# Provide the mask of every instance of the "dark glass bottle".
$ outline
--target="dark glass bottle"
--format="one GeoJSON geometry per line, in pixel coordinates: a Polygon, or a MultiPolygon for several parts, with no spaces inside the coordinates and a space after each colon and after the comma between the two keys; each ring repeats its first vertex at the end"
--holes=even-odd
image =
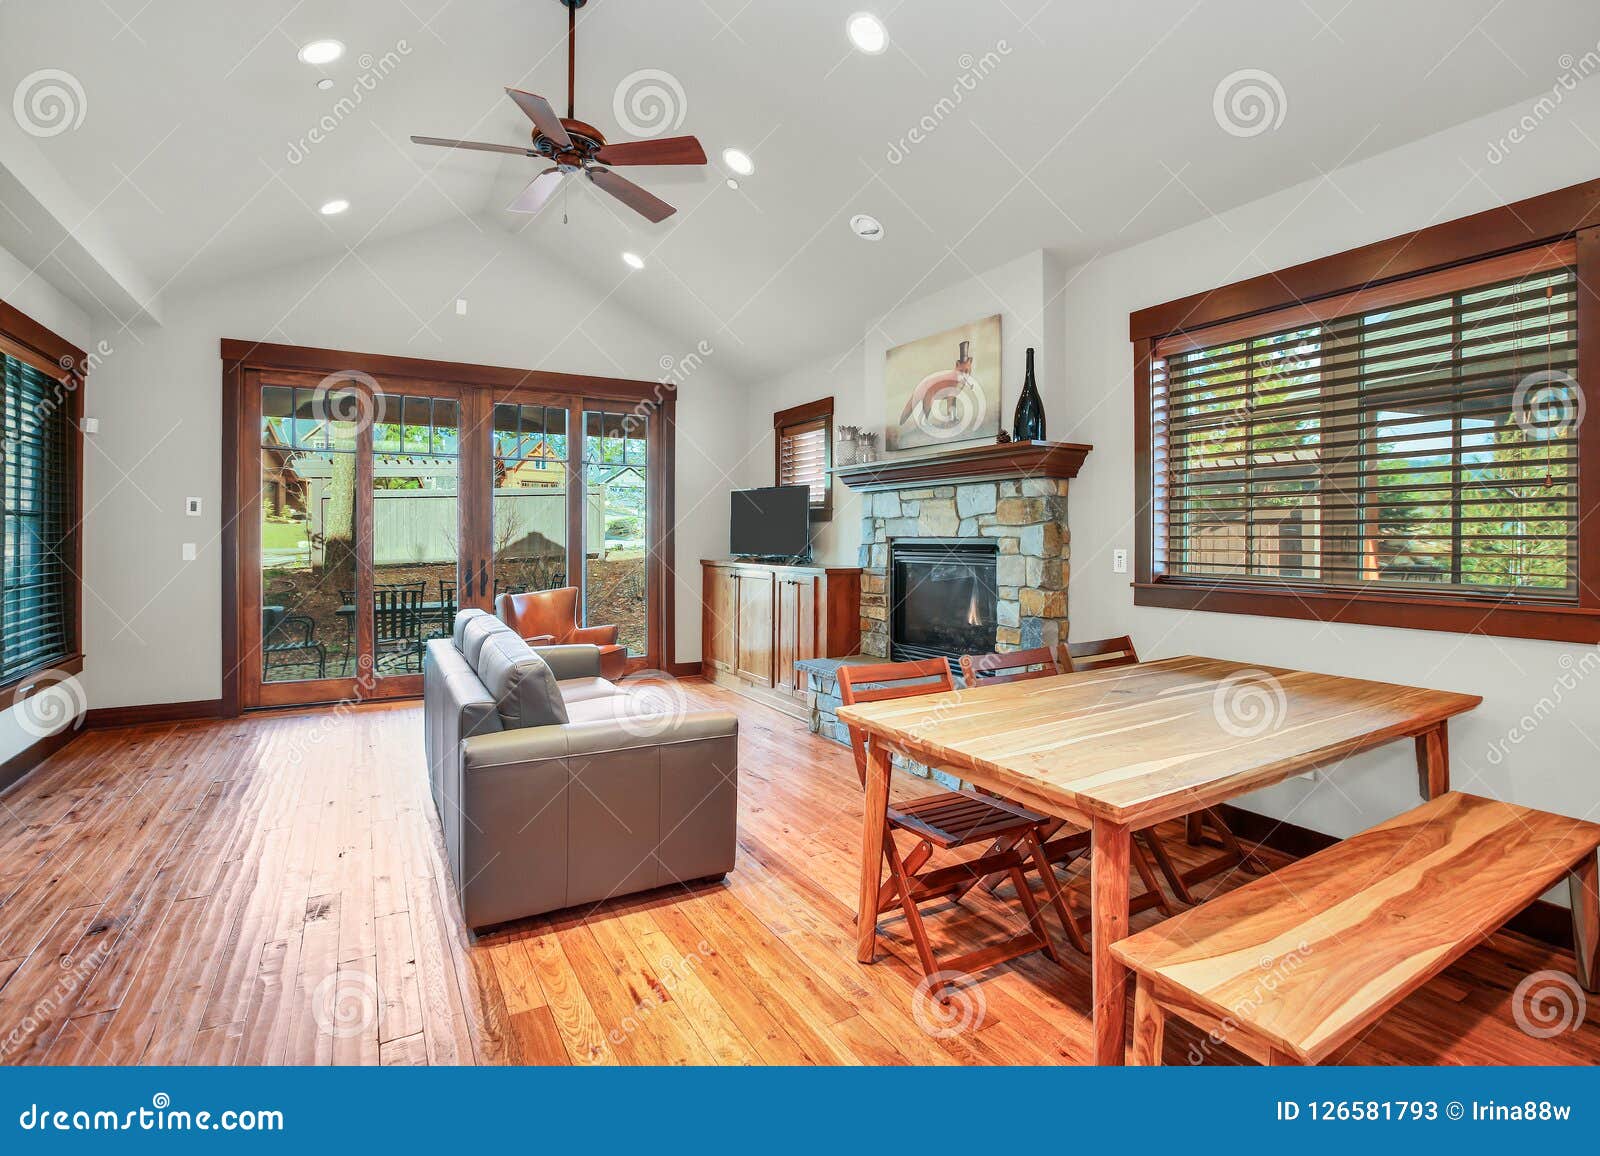
{"type": "Polygon", "coordinates": [[[1013,436],[1015,441],[1042,441],[1046,439],[1046,420],[1041,396],[1037,388],[1034,371],[1034,350],[1029,347],[1026,351],[1026,370],[1024,384],[1015,410],[1013,436]]]}

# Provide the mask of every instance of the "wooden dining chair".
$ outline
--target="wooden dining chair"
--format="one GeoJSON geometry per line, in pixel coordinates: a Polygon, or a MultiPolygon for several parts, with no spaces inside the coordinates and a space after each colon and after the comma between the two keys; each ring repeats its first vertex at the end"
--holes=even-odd
{"type": "MultiPolygon", "coordinates": [[[[1213,836],[1211,843],[1221,849],[1222,854],[1185,872],[1178,870],[1161,838],[1149,829],[1151,849],[1163,876],[1179,899],[1190,906],[1200,902],[1191,890],[1192,886],[1234,866],[1241,866],[1251,874],[1260,874],[1261,868],[1244,851],[1222,814],[1215,807],[1207,807],[1186,817],[1186,840],[1191,846],[1206,842],[1205,829],[1209,823],[1213,836]]],[[[1068,670],[1077,672],[1108,669],[1140,663],[1131,637],[1125,636],[1078,643],[1068,643],[1065,648],[1068,670]]]]}
{"type": "MultiPolygon", "coordinates": [[[[929,979],[941,972],[977,971],[1033,951],[1044,951],[1053,961],[1062,962],[1024,874],[1027,864],[1041,877],[1047,894],[1081,951],[1085,947],[1054,875],[1045,860],[1040,831],[1051,820],[1008,801],[967,790],[951,790],[888,805],[882,847],[891,877],[880,885],[879,913],[899,908],[904,914],[923,972],[929,979]],[[935,899],[959,900],[987,874],[999,871],[1011,877],[1030,929],[1004,942],[940,961],[933,952],[919,905],[935,899]],[[935,852],[991,843],[990,850],[975,858],[927,870],[935,852]],[[894,838],[899,830],[918,840],[909,853],[902,854],[894,838]]],[[[843,705],[898,699],[954,690],[949,664],[941,658],[916,661],[839,667],[839,695],[843,705]]],[[[867,772],[867,741],[858,726],[848,726],[858,776],[865,788],[867,772]]],[[[932,994],[939,997],[945,984],[940,983],[932,994]]]]}
{"type": "MultiPolygon", "coordinates": [[[[1061,673],[1055,652],[1048,648],[1034,648],[1025,650],[961,656],[960,663],[966,687],[995,685],[1053,676],[1061,673]]],[[[1047,862],[1069,864],[1091,849],[1090,831],[1069,826],[1065,820],[1052,818],[1041,832],[1047,862]]],[[[1139,839],[1134,839],[1130,849],[1130,859],[1144,886],[1148,905],[1157,907],[1167,916],[1175,913],[1159,883],[1139,839]]],[[[1076,945],[1084,941],[1084,930],[1074,915],[1068,922],[1068,930],[1076,945]]],[[[992,893],[1003,883],[1005,876],[999,872],[988,875],[982,882],[992,893]]]]}

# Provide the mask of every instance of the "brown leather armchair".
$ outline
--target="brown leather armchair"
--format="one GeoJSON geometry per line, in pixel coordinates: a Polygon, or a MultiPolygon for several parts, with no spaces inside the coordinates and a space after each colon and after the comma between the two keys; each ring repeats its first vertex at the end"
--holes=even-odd
{"type": "Polygon", "coordinates": [[[600,652],[601,676],[609,680],[620,679],[625,672],[627,649],[618,643],[618,627],[614,625],[578,626],[576,621],[578,589],[574,586],[545,591],[499,594],[496,603],[497,616],[510,626],[531,646],[586,644],[598,646],[600,652]]]}

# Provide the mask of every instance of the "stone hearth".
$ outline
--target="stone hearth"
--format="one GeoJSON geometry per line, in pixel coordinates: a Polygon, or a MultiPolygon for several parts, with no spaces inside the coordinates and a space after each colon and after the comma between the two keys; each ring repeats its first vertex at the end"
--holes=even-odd
{"type": "Polygon", "coordinates": [[[916,485],[863,495],[862,545],[861,648],[864,655],[889,656],[889,589],[890,541],[899,538],[986,538],[997,542],[997,649],[1006,650],[1056,645],[1067,640],[1067,586],[1070,573],[1066,478],[1022,478],[943,485],[916,485]]]}

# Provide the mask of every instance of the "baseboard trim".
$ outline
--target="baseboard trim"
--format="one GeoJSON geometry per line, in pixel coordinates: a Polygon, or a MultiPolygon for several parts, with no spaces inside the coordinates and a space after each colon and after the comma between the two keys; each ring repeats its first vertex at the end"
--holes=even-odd
{"type": "MultiPolygon", "coordinates": [[[[1228,804],[1218,807],[1233,830],[1241,838],[1297,858],[1304,857],[1339,842],[1336,837],[1228,804]]],[[[1540,898],[1505,924],[1507,928],[1554,947],[1571,951],[1573,944],[1570,911],[1540,898]]]]}
{"type": "Polygon", "coordinates": [[[85,725],[92,729],[98,729],[166,722],[221,718],[225,716],[223,699],[216,699],[92,709],[85,715],[85,725]]]}
{"type": "Polygon", "coordinates": [[[81,728],[69,727],[59,732],[40,739],[0,764],[0,791],[4,791],[19,781],[49,757],[70,744],[81,733],[81,728]]]}
{"type": "Polygon", "coordinates": [[[667,673],[673,677],[680,678],[699,677],[702,673],[702,661],[692,661],[690,662],[674,662],[668,664],[667,673]]]}

